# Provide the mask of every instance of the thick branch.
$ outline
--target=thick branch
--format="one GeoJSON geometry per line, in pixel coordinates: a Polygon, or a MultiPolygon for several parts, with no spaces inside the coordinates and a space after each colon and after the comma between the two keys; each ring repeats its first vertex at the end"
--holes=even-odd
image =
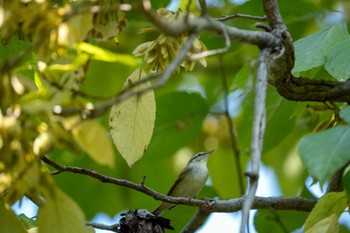
{"type": "Polygon", "coordinates": [[[275,87],[280,94],[282,96],[289,100],[298,101],[317,101],[321,102],[328,101],[341,102],[345,102],[350,103],[350,80],[346,80],[345,82],[339,82],[333,81],[319,80],[307,78],[297,78],[291,75],[292,74],[288,74],[281,78],[274,80],[270,80],[270,83],[275,86],[275,87]]]}
{"type": "Polygon", "coordinates": [[[286,30],[286,27],[284,23],[283,22],[278,6],[277,0],[263,0],[263,9],[266,16],[267,22],[269,23],[270,27],[274,29],[276,28],[284,30],[286,30]]]}
{"type": "Polygon", "coordinates": [[[276,38],[271,34],[266,32],[247,30],[239,29],[234,27],[228,26],[221,22],[212,18],[208,17],[201,17],[187,20],[181,19],[171,23],[165,21],[161,18],[147,6],[149,1],[143,1],[144,3],[143,11],[148,20],[156,27],[162,32],[168,35],[172,36],[176,36],[183,33],[187,32],[198,31],[209,31],[221,36],[224,37],[224,30],[226,31],[230,39],[240,42],[256,45],[259,47],[264,47],[267,45],[271,45],[276,44],[276,38]],[[223,27],[225,28],[223,31],[223,27]]]}

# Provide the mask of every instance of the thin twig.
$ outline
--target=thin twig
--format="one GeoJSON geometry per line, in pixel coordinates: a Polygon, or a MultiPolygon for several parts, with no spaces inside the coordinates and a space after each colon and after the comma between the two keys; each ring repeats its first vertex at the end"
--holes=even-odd
{"type": "Polygon", "coordinates": [[[229,110],[228,91],[229,93],[228,87],[226,73],[223,67],[223,60],[222,56],[219,56],[219,60],[221,75],[221,79],[223,90],[224,104],[225,110],[224,110],[226,121],[227,119],[229,134],[230,134],[231,144],[232,151],[234,156],[236,172],[241,196],[244,195],[245,190],[244,186],[242,169],[241,164],[240,158],[241,156],[240,152],[236,138],[235,130],[233,125],[231,116],[230,115],[229,110]]]}
{"type": "MultiPolygon", "coordinates": [[[[235,198],[227,200],[217,200],[210,202],[202,200],[180,197],[174,197],[163,195],[151,189],[144,185],[131,182],[127,180],[119,179],[103,175],[93,170],[71,166],[63,166],[43,156],[42,161],[56,169],[62,172],[67,172],[84,175],[100,181],[104,183],[108,183],[129,188],[143,193],[157,200],[174,203],[200,207],[204,211],[209,213],[216,212],[236,212],[241,210],[244,202],[247,197],[243,196],[239,198],[235,198]]],[[[263,209],[286,210],[306,211],[308,212],[312,210],[318,200],[315,199],[296,197],[256,197],[253,201],[252,209],[263,209]]]]}
{"type": "Polygon", "coordinates": [[[89,226],[93,226],[91,227],[103,230],[106,230],[114,232],[118,232],[118,230],[119,224],[108,225],[97,223],[87,222],[86,225],[89,226]]]}
{"type": "Polygon", "coordinates": [[[258,61],[257,77],[255,89],[256,93],[255,95],[254,114],[251,145],[251,167],[250,171],[246,173],[249,178],[249,182],[250,184],[247,197],[242,210],[242,217],[240,233],[246,233],[246,227],[249,226],[249,214],[254,202],[254,200],[258,185],[259,173],[261,158],[263,142],[265,128],[266,122],[266,96],[268,73],[268,61],[270,57],[270,53],[267,49],[263,49],[260,53],[258,61]]]}
{"type": "Polygon", "coordinates": [[[194,60],[202,58],[227,52],[231,46],[231,42],[227,32],[226,26],[225,28],[222,24],[222,29],[225,40],[225,47],[223,48],[212,50],[206,51],[200,52],[202,53],[191,54],[189,57],[190,60],[194,60]]]}
{"type": "MultiPolygon", "coordinates": [[[[149,91],[157,89],[161,87],[166,84],[166,83],[174,72],[177,67],[187,58],[187,53],[192,47],[193,43],[197,36],[197,32],[193,32],[188,36],[187,40],[177,55],[164,71],[161,75],[160,79],[147,88],[139,89],[135,90],[134,88],[129,88],[121,92],[115,97],[101,103],[97,105],[92,109],[80,108],[60,108],[59,111],[56,111],[55,114],[64,116],[78,114],[76,113],[84,114],[84,118],[91,118],[103,115],[111,106],[118,104],[133,96],[138,96],[143,94],[149,91]]],[[[144,80],[153,78],[156,76],[152,75],[144,79],[141,79],[139,83],[145,82],[144,80]]],[[[158,77],[159,73],[156,74],[158,77]]]]}
{"type": "Polygon", "coordinates": [[[62,166],[51,160],[46,157],[42,157],[42,161],[56,169],[61,172],[57,172],[54,174],[58,174],[64,172],[68,172],[85,175],[91,177],[100,181],[104,183],[109,183],[133,189],[146,194],[152,197],[157,200],[179,204],[187,204],[197,206],[208,206],[208,201],[201,200],[189,198],[182,198],[166,196],[159,193],[141,183],[142,184],[137,184],[123,179],[119,179],[103,175],[95,171],[88,169],[78,167],[70,166],[62,166]]]}
{"type": "Polygon", "coordinates": [[[233,15],[223,16],[219,18],[216,18],[216,20],[223,22],[231,19],[238,18],[242,18],[254,20],[259,21],[266,21],[266,17],[264,16],[256,16],[244,14],[242,14],[235,12],[233,15]]]}

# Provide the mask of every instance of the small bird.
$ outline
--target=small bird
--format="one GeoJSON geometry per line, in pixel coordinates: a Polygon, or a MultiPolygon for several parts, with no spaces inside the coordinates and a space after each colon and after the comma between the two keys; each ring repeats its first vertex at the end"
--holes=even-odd
{"type": "MultiPolygon", "coordinates": [[[[207,167],[207,163],[209,156],[214,150],[207,152],[200,152],[194,155],[189,161],[186,166],[181,172],[170,189],[167,195],[177,197],[189,197],[193,198],[199,193],[204,186],[207,180],[209,175],[207,167]]],[[[177,205],[173,203],[162,202],[159,207],[155,209],[152,213],[157,216],[161,214],[162,212],[177,205]]]]}

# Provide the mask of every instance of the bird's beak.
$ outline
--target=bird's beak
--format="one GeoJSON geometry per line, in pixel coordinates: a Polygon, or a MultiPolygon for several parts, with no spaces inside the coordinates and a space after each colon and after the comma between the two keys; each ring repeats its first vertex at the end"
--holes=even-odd
{"type": "Polygon", "coordinates": [[[208,152],[209,155],[213,153],[215,151],[213,150],[209,151],[208,152]]]}

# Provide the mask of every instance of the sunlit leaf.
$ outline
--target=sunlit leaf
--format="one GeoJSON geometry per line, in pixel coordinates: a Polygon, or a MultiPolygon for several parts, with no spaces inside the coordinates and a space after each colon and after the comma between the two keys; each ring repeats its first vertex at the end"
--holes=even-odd
{"type": "Polygon", "coordinates": [[[61,64],[57,63],[51,65],[47,67],[48,70],[53,71],[67,71],[74,70],[80,68],[88,61],[89,57],[87,54],[81,53],[77,55],[72,61],[65,64],[61,64]]]}
{"type": "Polygon", "coordinates": [[[341,23],[321,30],[315,33],[301,39],[295,42],[295,50],[296,60],[295,65],[293,71],[294,75],[300,75],[302,72],[324,64],[327,54],[331,51],[331,47],[337,42],[344,40],[348,37],[347,27],[345,23],[341,23]]]}
{"type": "Polygon", "coordinates": [[[335,233],[339,232],[339,227],[338,218],[337,214],[333,214],[325,218],[318,222],[309,229],[304,232],[306,233],[335,233]]]}
{"type": "Polygon", "coordinates": [[[77,204],[69,197],[60,190],[55,188],[45,196],[45,203],[39,210],[38,218],[37,223],[41,233],[83,233],[85,222],[84,215],[77,204]]]}
{"type": "Polygon", "coordinates": [[[322,183],[326,182],[339,168],[343,166],[349,161],[350,157],[349,150],[350,152],[350,126],[340,125],[339,126],[323,131],[319,133],[310,135],[303,137],[299,146],[299,154],[304,164],[307,168],[312,176],[318,179],[322,183]]]}
{"type": "Polygon", "coordinates": [[[85,150],[88,154],[88,155],[98,163],[102,165],[107,165],[113,168],[114,162],[114,156],[112,144],[110,139],[107,134],[106,130],[98,123],[90,120],[86,120],[72,129],[72,133],[75,139],[84,151],[85,150]]]}
{"type": "MultiPolygon", "coordinates": [[[[317,223],[333,215],[334,215],[336,219],[338,219],[347,206],[347,201],[346,196],[344,192],[341,192],[337,193],[328,193],[321,197],[314,208],[309,215],[305,223],[304,228],[306,230],[312,229],[317,223]]],[[[331,231],[324,231],[327,232],[333,232],[331,231]]],[[[313,231],[311,232],[315,232],[317,231],[313,231]]]]}
{"type": "MultiPolygon", "coordinates": [[[[127,162],[130,167],[145,154],[144,153],[147,149],[153,133],[153,129],[155,121],[155,114],[156,108],[153,90],[151,90],[139,96],[134,96],[119,104],[112,107],[109,122],[111,130],[111,134],[114,142],[118,150],[122,156],[127,162]]],[[[139,69],[136,69],[128,78],[124,86],[126,88],[131,84],[135,83],[145,77],[145,73],[139,69]]],[[[151,87],[151,83],[148,81],[133,88],[133,90],[140,90],[151,87]]]]}
{"type": "Polygon", "coordinates": [[[107,62],[117,62],[130,66],[135,66],[138,64],[136,59],[132,56],[127,54],[120,54],[114,53],[105,49],[98,47],[88,43],[82,42],[77,44],[77,49],[79,50],[87,53],[92,55],[92,59],[99,60],[107,62]]]}
{"type": "Polygon", "coordinates": [[[0,232],[3,233],[26,233],[25,227],[16,215],[12,210],[12,209],[5,205],[3,201],[0,201],[0,232]]]}

